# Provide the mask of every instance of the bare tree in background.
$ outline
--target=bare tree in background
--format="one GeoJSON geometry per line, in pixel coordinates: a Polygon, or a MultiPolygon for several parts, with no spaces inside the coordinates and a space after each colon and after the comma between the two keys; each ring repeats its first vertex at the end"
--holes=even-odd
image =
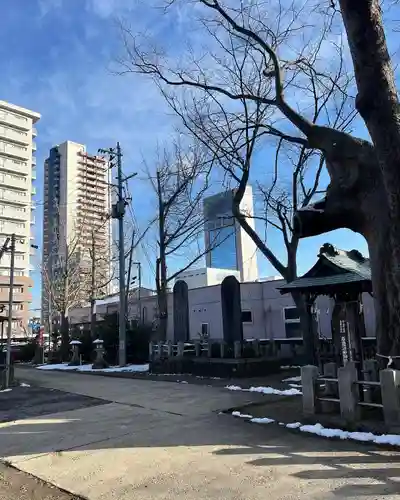
{"type": "MultiPolygon", "coordinates": [[[[294,49],[289,50],[292,41],[297,39],[303,26],[299,27],[294,3],[287,10],[281,5],[274,22],[265,24],[261,16],[265,3],[251,9],[234,10],[235,20],[223,16],[213,2],[199,2],[220,12],[220,16],[202,20],[215,49],[210,56],[212,72],[200,56],[190,55],[187,68],[175,68],[155,50],[143,50],[128,31],[124,31],[128,60],[124,62],[126,70],[144,73],[152,76],[174,111],[181,117],[187,129],[206,147],[213,162],[219,164],[231,185],[236,187],[233,210],[235,216],[242,227],[254,241],[261,252],[287,281],[297,278],[297,253],[300,237],[294,230],[292,221],[294,213],[309,204],[320,189],[321,174],[325,161],[323,153],[312,148],[307,138],[303,137],[284,118],[285,114],[274,99],[276,82],[272,54],[259,46],[258,33],[254,38],[236,29],[236,20],[244,24],[256,23],[257,31],[271,41],[271,52],[284,45],[289,56],[281,63],[288,77],[281,90],[295,95],[309,118],[308,122],[312,128],[319,122],[340,130],[348,130],[356,114],[349,92],[352,81],[347,72],[343,57],[343,48],[340,38],[331,45],[331,72],[322,71],[320,62],[325,41],[330,32],[332,19],[327,17],[317,36],[313,36],[296,43],[294,49]],[[249,223],[248,216],[239,209],[255,161],[270,175],[269,185],[258,182],[265,204],[263,220],[268,227],[280,232],[287,255],[287,262],[282,262],[249,223]],[[183,94],[170,94],[171,87],[186,89],[183,94]]],[[[304,298],[299,294],[294,294],[293,298],[298,308],[308,357],[313,361],[314,341],[304,298]]],[[[295,126],[298,114],[284,102],[283,106],[295,126]]]]}
{"type": "Polygon", "coordinates": [[[157,215],[158,227],[157,236],[156,285],[159,317],[158,336],[161,341],[166,339],[168,320],[167,294],[170,286],[180,273],[186,270],[198,262],[208,252],[213,248],[215,242],[210,242],[209,248],[202,245],[205,224],[202,208],[202,201],[209,186],[209,179],[211,164],[204,154],[203,149],[196,146],[184,149],[179,143],[175,143],[172,154],[166,151],[160,157],[155,179],[151,178],[158,205],[157,215]],[[167,268],[168,262],[176,262],[179,257],[178,269],[173,272],[169,273],[167,268]]]}

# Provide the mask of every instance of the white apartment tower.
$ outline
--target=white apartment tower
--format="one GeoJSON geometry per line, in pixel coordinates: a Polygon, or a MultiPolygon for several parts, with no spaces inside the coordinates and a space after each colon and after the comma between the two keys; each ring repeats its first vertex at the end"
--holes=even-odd
{"type": "MultiPolygon", "coordinates": [[[[13,233],[17,236],[16,244],[13,301],[13,315],[12,334],[16,336],[25,336],[29,315],[29,305],[32,299],[31,289],[33,282],[30,276],[31,234],[31,226],[36,222],[33,213],[35,208],[33,197],[35,190],[33,186],[33,181],[36,177],[36,160],[35,156],[36,146],[34,139],[36,132],[34,125],[40,118],[40,114],[24,108],[0,100],[0,245],[13,233]]],[[[5,305],[5,311],[2,315],[7,314],[10,282],[10,256],[8,252],[0,259],[0,305],[5,305]]]]}
{"type": "Polygon", "coordinates": [[[111,276],[111,224],[110,213],[111,205],[110,170],[106,161],[102,157],[88,154],[85,145],[67,141],[52,148],[44,166],[44,206],[43,229],[43,266],[44,272],[42,288],[42,320],[47,324],[50,306],[53,313],[61,306],[56,303],[61,289],[65,297],[65,307],[69,308],[88,301],[93,294],[98,299],[109,292],[111,276]]]}

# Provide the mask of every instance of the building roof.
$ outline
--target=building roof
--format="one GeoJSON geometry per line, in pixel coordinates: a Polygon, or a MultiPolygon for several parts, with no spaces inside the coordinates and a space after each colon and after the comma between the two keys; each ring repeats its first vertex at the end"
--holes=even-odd
{"type": "Polygon", "coordinates": [[[344,289],[347,285],[352,288],[357,287],[362,291],[372,291],[370,261],[366,258],[357,250],[346,251],[335,248],[332,244],[326,243],[321,248],[319,253],[317,262],[307,273],[291,282],[279,287],[282,294],[297,290],[311,291],[313,289],[322,293],[339,289],[344,289]]]}
{"type": "Polygon", "coordinates": [[[33,123],[37,122],[41,117],[40,113],[30,110],[26,108],[15,105],[6,101],[0,100],[0,108],[3,109],[31,118],[32,118],[33,123]]]}

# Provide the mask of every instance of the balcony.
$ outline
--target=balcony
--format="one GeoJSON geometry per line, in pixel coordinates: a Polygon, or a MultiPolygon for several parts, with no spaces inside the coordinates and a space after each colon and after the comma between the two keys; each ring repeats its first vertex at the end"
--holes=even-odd
{"type": "Polygon", "coordinates": [[[30,222],[31,226],[32,225],[36,224],[36,220],[35,216],[32,216],[30,222]]]}
{"type": "Polygon", "coordinates": [[[0,172],[0,185],[6,186],[10,186],[10,187],[23,190],[27,190],[27,184],[26,179],[25,177],[21,178],[7,174],[1,174],[0,172]]]}
{"type": "Polygon", "coordinates": [[[32,166],[36,166],[37,162],[36,157],[34,156],[32,156],[32,166]]]}
{"type": "Polygon", "coordinates": [[[15,220],[27,221],[28,219],[28,213],[26,210],[15,207],[13,207],[7,204],[0,204],[0,217],[5,218],[7,218],[15,220]]]}
{"type": "Polygon", "coordinates": [[[20,205],[27,205],[29,201],[26,196],[21,195],[22,193],[23,192],[14,191],[16,192],[8,191],[0,191],[0,201],[4,200],[13,203],[20,205]]]}
{"type": "Polygon", "coordinates": [[[9,124],[25,130],[29,130],[31,127],[30,121],[25,117],[14,114],[10,112],[4,111],[0,111],[0,122],[5,124],[9,124]]]}
{"type": "Polygon", "coordinates": [[[31,190],[31,194],[34,195],[36,195],[36,191],[37,193],[36,188],[35,186],[32,186],[31,190]]]}
{"type": "Polygon", "coordinates": [[[37,146],[35,141],[32,141],[32,151],[36,151],[37,150],[37,146]]]}
{"type": "Polygon", "coordinates": [[[0,126],[0,138],[5,138],[6,140],[13,141],[23,144],[28,144],[30,143],[30,139],[27,132],[16,130],[8,127],[2,126],[0,126]]]}
{"type": "Polygon", "coordinates": [[[26,175],[28,175],[28,165],[24,162],[17,160],[13,160],[8,158],[0,157],[0,170],[6,170],[12,172],[17,172],[26,175]]]}
{"type": "Polygon", "coordinates": [[[36,169],[33,169],[32,172],[32,179],[35,180],[36,180],[37,176],[37,174],[36,169]]]}
{"type": "Polygon", "coordinates": [[[31,156],[29,151],[27,147],[13,144],[8,144],[4,142],[0,141],[0,153],[4,153],[12,157],[28,160],[31,156]]]}
{"type": "Polygon", "coordinates": [[[37,136],[37,129],[34,127],[32,127],[32,136],[35,137],[37,136]]]}

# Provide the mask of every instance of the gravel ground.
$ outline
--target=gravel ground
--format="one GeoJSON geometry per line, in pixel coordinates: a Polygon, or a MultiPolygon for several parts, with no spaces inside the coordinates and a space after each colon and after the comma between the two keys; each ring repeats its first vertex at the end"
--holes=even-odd
{"type": "Polygon", "coordinates": [[[80,500],[80,498],[63,491],[36,478],[28,474],[22,472],[1,462],[0,463],[0,500],[80,500]]]}

